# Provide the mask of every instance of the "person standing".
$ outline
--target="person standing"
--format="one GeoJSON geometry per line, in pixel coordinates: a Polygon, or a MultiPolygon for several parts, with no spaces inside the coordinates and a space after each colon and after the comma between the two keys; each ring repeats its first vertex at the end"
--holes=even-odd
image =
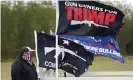
{"type": "Polygon", "coordinates": [[[37,73],[36,68],[33,62],[32,61],[32,55],[35,50],[32,50],[30,47],[26,46],[22,48],[20,52],[20,56],[18,56],[12,64],[11,67],[11,74],[12,80],[37,80],[37,73]]]}

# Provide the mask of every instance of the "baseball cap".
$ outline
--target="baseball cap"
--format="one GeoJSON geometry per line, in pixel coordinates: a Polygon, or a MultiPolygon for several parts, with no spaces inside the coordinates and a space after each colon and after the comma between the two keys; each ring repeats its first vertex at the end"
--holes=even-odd
{"type": "Polygon", "coordinates": [[[22,48],[21,49],[21,54],[24,54],[22,53],[30,51],[34,51],[36,50],[29,48],[31,47],[26,46],[22,48]]]}

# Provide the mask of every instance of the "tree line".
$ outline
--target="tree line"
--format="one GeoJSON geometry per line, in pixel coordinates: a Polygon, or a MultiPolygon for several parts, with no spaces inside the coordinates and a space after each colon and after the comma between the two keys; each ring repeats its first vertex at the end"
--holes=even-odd
{"type": "Polygon", "coordinates": [[[56,11],[54,7],[52,7],[53,4],[49,1],[50,2],[45,1],[39,2],[41,3],[31,1],[25,4],[24,3],[23,1],[19,1],[14,3],[12,3],[9,1],[5,1],[1,2],[1,37],[1,47],[2,45],[1,52],[1,57],[2,59],[13,58],[20,54],[20,48],[26,45],[32,47],[33,49],[35,45],[34,38],[34,30],[40,31],[49,32],[49,30],[53,30],[55,29],[56,21],[56,11]]]}

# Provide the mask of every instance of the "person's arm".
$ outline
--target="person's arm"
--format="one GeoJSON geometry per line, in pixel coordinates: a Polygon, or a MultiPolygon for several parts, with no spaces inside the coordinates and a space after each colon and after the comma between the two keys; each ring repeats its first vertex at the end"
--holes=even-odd
{"type": "Polygon", "coordinates": [[[20,77],[20,73],[22,68],[22,64],[20,60],[16,60],[12,65],[11,68],[11,72],[12,80],[21,80],[20,77]]]}

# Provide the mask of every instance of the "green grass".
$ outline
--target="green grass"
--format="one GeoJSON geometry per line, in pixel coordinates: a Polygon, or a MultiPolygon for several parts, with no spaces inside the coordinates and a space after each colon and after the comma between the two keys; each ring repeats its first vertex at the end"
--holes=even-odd
{"type": "Polygon", "coordinates": [[[124,58],[125,59],[125,63],[123,64],[115,60],[109,59],[111,58],[101,57],[96,57],[94,61],[92,66],[90,66],[89,71],[133,71],[133,56],[129,56],[124,58]]]}
{"type": "MultiPolygon", "coordinates": [[[[111,60],[113,59],[98,56],[97,58],[96,56],[92,66],[90,66],[89,71],[133,71],[133,56],[131,56],[125,57],[126,62],[123,64],[115,60],[111,60]]],[[[10,60],[11,61],[7,61],[1,62],[1,72],[2,76],[1,74],[1,80],[11,80],[11,67],[12,61],[10,60]]],[[[34,59],[33,60],[36,64],[36,60],[34,59]]]]}

